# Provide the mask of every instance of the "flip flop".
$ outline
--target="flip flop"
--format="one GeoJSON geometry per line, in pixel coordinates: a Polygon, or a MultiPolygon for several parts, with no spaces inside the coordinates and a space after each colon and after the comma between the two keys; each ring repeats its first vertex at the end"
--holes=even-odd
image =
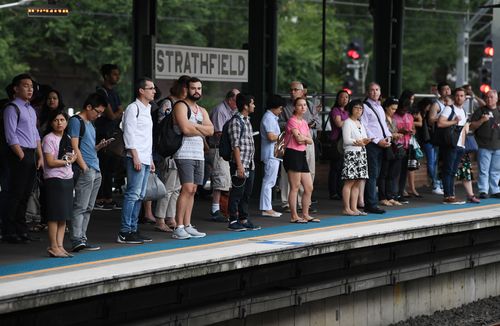
{"type": "Polygon", "coordinates": [[[315,223],[319,223],[320,221],[320,219],[311,217],[309,218],[304,218],[308,223],[311,222],[315,223]]]}
{"type": "Polygon", "coordinates": [[[301,218],[294,220],[290,220],[290,223],[303,224],[309,223],[308,222],[308,221],[301,218]]]}
{"type": "Polygon", "coordinates": [[[342,211],[342,214],[346,216],[358,216],[361,214],[353,213],[355,214],[344,212],[346,211],[342,211]]]}
{"type": "Polygon", "coordinates": [[[366,212],[360,211],[358,211],[356,212],[358,216],[367,216],[368,214],[366,212]]]}

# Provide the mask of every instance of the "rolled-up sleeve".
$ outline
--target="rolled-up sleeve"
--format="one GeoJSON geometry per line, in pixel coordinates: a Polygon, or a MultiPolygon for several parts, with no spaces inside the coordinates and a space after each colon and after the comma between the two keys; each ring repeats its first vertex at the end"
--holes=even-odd
{"type": "Polygon", "coordinates": [[[8,145],[11,146],[16,144],[20,144],[19,140],[16,133],[17,129],[18,121],[18,114],[16,108],[11,105],[6,107],[3,113],[4,124],[5,134],[5,138],[8,145]]]}
{"type": "Polygon", "coordinates": [[[139,108],[134,104],[130,104],[125,111],[123,117],[123,135],[125,147],[127,149],[137,149],[136,142],[136,137],[135,133],[137,132],[137,121],[138,123],[137,111],[139,108]]]}
{"type": "Polygon", "coordinates": [[[232,148],[241,147],[241,142],[242,140],[240,136],[241,134],[241,123],[238,121],[236,116],[235,118],[233,118],[229,126],[229,132],[232,148]]]}

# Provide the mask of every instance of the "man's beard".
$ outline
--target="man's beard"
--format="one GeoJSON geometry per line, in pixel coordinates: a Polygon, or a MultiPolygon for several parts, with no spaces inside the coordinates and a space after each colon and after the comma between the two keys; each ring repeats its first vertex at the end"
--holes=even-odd
{"type": "Polygon", "coordinates": [[[201,99],[201,95],[193,94],[189,94],[188,93],[187,98],[190,100],[194,102],[196,102],[200,100],[201,99]]]}

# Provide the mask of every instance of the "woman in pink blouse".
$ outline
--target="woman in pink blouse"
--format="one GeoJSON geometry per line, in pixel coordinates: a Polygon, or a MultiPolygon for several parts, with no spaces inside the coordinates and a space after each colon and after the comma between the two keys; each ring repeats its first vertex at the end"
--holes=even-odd
{"type": "Polygon", "coordinates": [[[330,139],[333,145],[333,154],[330,160],[330,165],[328,181],[329,189],[329,195],[330,199],[340,200],[341,196],[343,184],[341,177],[341,175],[343,164],[343,152],[338,151],[342,147],[338,143],[342,141],[342,128],[344,121],[348,119],[349,115],[345,108],[350,100],[350,96],[347,91],[341,90],[337,93],[334,106],[332,108],[329,114],[329,118],[332,131],[331,132],[330,139]]]}
{"type": "Polygon", "coordinates": [[[319,222],[319,219],[313,218],[309,215],[309,209],[311,202],[311,196],[313,189],[313,183],[306,157],[306,146],[313,143],[308,124],[303,118],[304,113],[308,110],[306,99],[302,98],[298,98],[294,100],[294,112],[292,116],[288,121],[286,127],[286,148],[283,160],[284,167],[287,172],[290,186],[288,198],[291,214],[291,222],[296,223],[319,222]],[[297,196],[300,185],[302,185],[304,190],[302,197],[302,218],[297,213],[297,196]]]}
{"type": "Polygon", "coordinates": [[[42,142],[42,147],[44,159],[44,175],[45,195],[43,199],[46,206],[46,216],[48,223],[49,247],[46,249],[50,257],[62,258],[73,257],[64,249],[63,244],[66,224],[66,220],[70,219],[72,214],[73,200],[73,176],[72,165],[76,159],[76,155],[72,150],[70,137],[65,131],[68,123],[69,117],[63,110],[56,110],[49,113],[47,133],[42,142]]]}
{"type": "MultiPolygon", "coordinates": [[[[398,194],[399,198],[403,198],[404,191],[405,191],[408,169],[408,156],[410,139],[414,132],[414,119],[413,115],[409,113],[412,102],[410,97],[402,97],[399,101],[397,109],[393,116],[393,121],[397,129],[399,134],[403,136],[396,141],[402,144],[407,153],[405,157],[403,157],[402,162],[401,170],[399,178],[398,187],[398,194]]],[[[415,197],[420,196],[418,193],[414,193],[415,197]]]]}

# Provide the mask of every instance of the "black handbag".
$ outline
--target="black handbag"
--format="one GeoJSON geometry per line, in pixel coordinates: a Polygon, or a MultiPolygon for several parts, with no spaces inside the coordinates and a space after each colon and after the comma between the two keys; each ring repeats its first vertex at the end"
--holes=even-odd
{"type": "MultiPolygon", "coordinates": [[[[454,125],[442,128],[438,127],[435,129],[434,136],[434,144],[440,146],[455,148],[457,145],[463,126],[454,125]]],[[[454,107],[451,105],[452,112],[446,121],[451,121],[455,115],[454,107]]]]}
{"type": "Polygon", "coordinates": [[[465,152],[468,153],[477,152],[478,150],[478,145],[474,135],[475,134],[469,133],[466,135],[465,144],[465,152]]]}

